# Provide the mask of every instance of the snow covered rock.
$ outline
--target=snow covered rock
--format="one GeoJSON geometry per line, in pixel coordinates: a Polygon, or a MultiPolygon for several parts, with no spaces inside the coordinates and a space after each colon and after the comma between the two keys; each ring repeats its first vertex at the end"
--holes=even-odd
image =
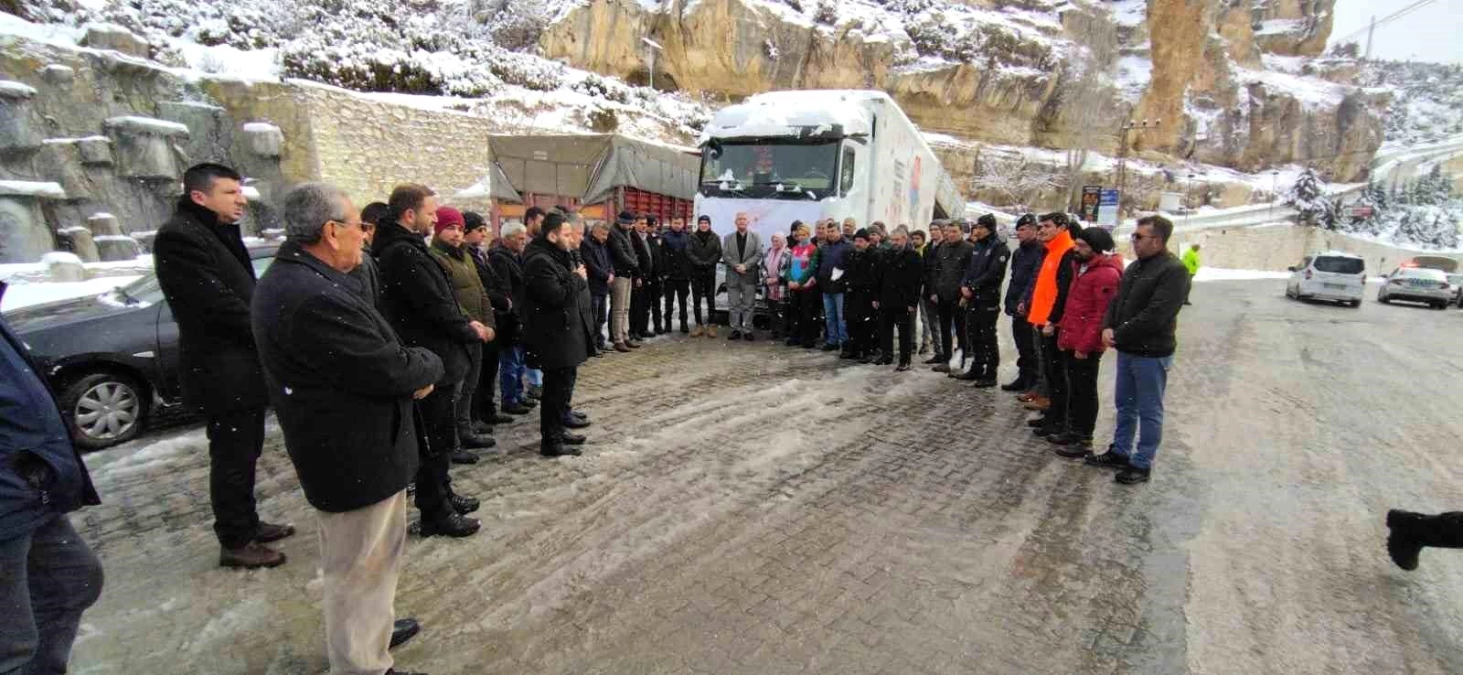
{"type": "Polygon", "coordinates": [[[158,119],[135,116],[123,116],[106,119],[105,127],[114,144],[119,174],[126,177],[147,179],[170,180],[180,179],[187,164],[187,159],[175,141],[186,141],[189,136],[188,127],[182,124],[158,119]]]}
{"type": "Polygon", "coordinates": [[[93,48],[116,51],[129,56],[146,59],[150,56],[151,48],[150,44],[127,29],[121,26],[110,24],[90,24],[85,27],[85,35],[82,39],[80,45],[93,48]]]}
{"type": "Polygon", "coordinates": [[[242,130],[247,148],[254,155],[267,158],[279,158],[281,154],[284,140],[282,130],[273,124],[258,122],[244,124],[242,130]]]}
{"type": "Polygon", "coordinates": [[[0,81],[0,151],[22,151],[33,150],[41,145],[42,136],[35,123],[32,112],[32,100],[37,93],[35,89],[23,83],[14,81],[0,81]]]}
{"type": "Polygon", "coordinates": [[[41,256],[41,263],[46,272],[49,281],[56,282],[78,282],[86,279],[86,270],[82,259],[73,253],[67,252],[49,252],[41,256]]]}

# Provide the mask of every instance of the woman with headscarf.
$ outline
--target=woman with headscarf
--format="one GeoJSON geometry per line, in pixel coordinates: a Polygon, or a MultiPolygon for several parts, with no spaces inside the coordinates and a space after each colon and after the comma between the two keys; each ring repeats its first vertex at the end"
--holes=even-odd
{"type": "Polygon", "coordinates": [[[764,296],[771,315],[772,340],[782,339],[788,328],[788,314],[786,304],[786,288],[791,262],[791,255],[785,236],[779,233],[773,233],[771,247],[761,264],[763,281],[766,288],[764,296]]]}

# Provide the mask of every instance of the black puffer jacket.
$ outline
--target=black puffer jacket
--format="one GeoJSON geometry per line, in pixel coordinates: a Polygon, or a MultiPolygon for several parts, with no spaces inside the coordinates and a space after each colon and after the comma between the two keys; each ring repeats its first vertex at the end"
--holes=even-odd
{"type": "Polygon", "coordinates": [[[1000,310],[1001,287],[1005,274],[1007,261],[1010,256],[1004,240],[993,234],[974,246],[961,283],[962,287],[970,288],[973,294],[973,307],[990,310],[1000,310]]]}
{"type": "Polygon", "coordinates": [[[690,279],[692,265],[689,251],[691,246],[691,236],[684,232],[678,232],[671,230],[662,235],[661,242],[664,278],[674,281],[685,281],[690,279]]]}
{"type": "Polygon", "coordinates": [[[1117,294],[1109,305],[1102,327],[1113,329],[1116,348],[1123,353],[1149,357],[1167,357],[1175,353],[1177,317],[1188,294],[1191,281],[1187,270],[1177,256],[1165,251],[1160,255],[1130,263],[1124,272],[1117,294]]]}
{"type": "Polygon", "coordinates": [[[1046,249],[1034,238],[1020,245],[1012,252],[1010,266],[1010,280],[1005,297],[1005,313],[1016,317],[1020,305],[1027,294],[1028,289],[1034,281],[1041,266],[1046,249]]]}
{"type": "Polygon", "coordinates": [[[687,251],[692,274],[705,274],[714,271],[722,256],[722,248],[721,237],[711,230],[704,232],[698,230],[690,235],[687,251]]]}
{"type": "Polygon", "coordinates": [[[911,247],[900,249],[892,249],[884,254],[884,265],[878,298],[882,309],[917,307],[923,278],[923,261],[921,255],[911,247]]]}
{"type": "Polygon", "coordinates": [[[421,236],[395,223],[379,224],[371,250],[377,259],[381,282],[380,308],[406,346],[427,348],[441,359],[445,373],[438,386],[448,386],[465,378],[470,363],[467,345],[482,342],[456,301],[452,285],[443,269],[429,254],[427,245],[421,236]]]}
{"type": "Polygon", "coordinates": [[[859,251],[856,246],[849,251],[845,260],[848,269],[844,279],[847,283],[847,291],[870,301],[877,299],[877,292],[881,285],[881,255],[874,247],[859,251]]]}

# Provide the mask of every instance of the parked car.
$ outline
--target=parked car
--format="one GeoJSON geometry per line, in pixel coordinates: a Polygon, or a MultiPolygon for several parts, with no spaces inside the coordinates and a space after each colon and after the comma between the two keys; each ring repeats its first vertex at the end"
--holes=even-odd
{"type": "Polygon", "coordinates": [[[1463,273],[1452,273],[1446,275],[1449,284],[1455,289],[1455,293],[1452,304],[1463,309],[1463,273]]]}
{"type": "Polygon", "coordinates": [[[1287,285],[1286,294],[1289,298],[1301,300],[1319,300],[1337,302],[1358,308],[1362,301],[1365,282],[1365,260],[1359,256],[1347,253],[1332,251],[1305,257],[1299,265],[1287,268],[1292,273],[1287,285]]]}
{"type": "MultiPolygon", "coordinates": [[[[6,323],[27,346],[57,397],[77,446],[88,449],[98,449],[133,439],[142,431],[158,408],[176,405],[180,400],[178,330],[155,275],[150,272],[132,283],[100,295],[53,302],[19,309],[5,314],[6,323]]],[[[256,275],[261,275],[274,259],[276,244],[249,249],[256,275]]]]}
{"type": "Polygon", "coordinates": [[[1444,309],[1456,298],[1456,291],[1449,282],[1446,273],[1440,270],[1414,267],[1400,267],[1384,277],[1387,281],[1379,289],[1377,298],[1379,302],[1388,303],[1399,300],[1413,302],[1426,303],[1436,309],[1444,309]]]}

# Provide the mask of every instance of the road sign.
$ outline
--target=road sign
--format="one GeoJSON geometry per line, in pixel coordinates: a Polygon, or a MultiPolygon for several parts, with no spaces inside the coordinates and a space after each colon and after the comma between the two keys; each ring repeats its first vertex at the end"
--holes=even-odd
{"type": "Polygon", "coordinates": [[[1109,230],[1113,229],[1118,225],[1119,213],[1120,192],[1116,189],[1105,189],[1100,192],[1096,224],[1109,230]]]}

